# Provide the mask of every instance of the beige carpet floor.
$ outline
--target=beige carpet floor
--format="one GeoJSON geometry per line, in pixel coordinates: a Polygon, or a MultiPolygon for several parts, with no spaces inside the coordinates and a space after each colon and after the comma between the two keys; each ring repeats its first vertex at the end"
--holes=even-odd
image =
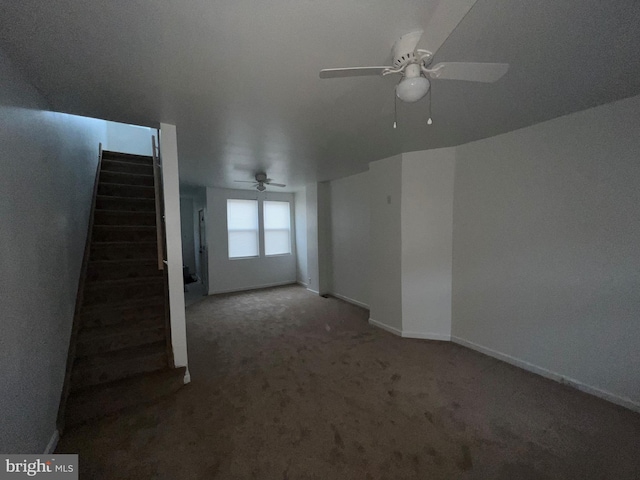
{"type": "Polygon", "coordinates": [[[492,480],[563,479],[640,479],[640,415],[451,343],[403,339],[367,325],[368,312],[336,299],[319,297],[296,285],[257,291],[208,297],[187,309],[188,344],[192,382],[173,396],[155,404],[129,411],[68,431],[62,438],[56,451],[80,453],[81,479],[488,479],[492,480]]]}

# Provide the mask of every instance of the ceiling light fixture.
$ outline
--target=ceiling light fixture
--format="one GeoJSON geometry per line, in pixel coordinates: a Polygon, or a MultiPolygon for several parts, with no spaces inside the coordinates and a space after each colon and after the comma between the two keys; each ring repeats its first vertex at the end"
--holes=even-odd
{"type": "Polygon", "coordinates": [[[418,101],[426,95],[430,87],[430,83],[428,79],[421,75],[420,66],[416,64],[411,64],[406,67],[404,77],[396,87],[396,94],[402,101],[412,103],[418,101]]]}

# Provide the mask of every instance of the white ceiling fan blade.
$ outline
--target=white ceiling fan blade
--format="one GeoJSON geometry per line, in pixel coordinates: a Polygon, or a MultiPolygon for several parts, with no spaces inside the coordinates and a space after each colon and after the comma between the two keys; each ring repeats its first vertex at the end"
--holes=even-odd
{"type": "Polygon", "coordinates": [[[334,78],[358,76],[382,75],[383,70],[394,67],[382,66],[371,66],[369,67],[354,67],[340,68],[322,69],[319,74],[320,78],[334,78]]]}
{"type": "Polygon", "coordinates": [[[248,181],[234,180],[234,182],[241,183],[258,183],[255,181],[248,181]]]}
{"type": "Polygon", "coordinates": [[[267,185],[271,186],[282,187],[286,187],[286,185],[284,184],[269,182],[267,182],[267,185]]]}
{"type": "Polygon", "coordinates": [[[495,82],[501,78],[509,69],[509,64],[501,63],[485,63],[463,62],[443,62],[436,65],[431,69],[428,69],[429,76],[433,79],[462,80],[467,81],[491,83],[495,82]]]}
{"type": "Polygon", "coordinates": [[[476,2],[478,0],[440,0],[434,12],[429,19],[424,29],[422,36],[418,42],[416,49],[428,50],[434,55],[459,24],[476,2]]]}

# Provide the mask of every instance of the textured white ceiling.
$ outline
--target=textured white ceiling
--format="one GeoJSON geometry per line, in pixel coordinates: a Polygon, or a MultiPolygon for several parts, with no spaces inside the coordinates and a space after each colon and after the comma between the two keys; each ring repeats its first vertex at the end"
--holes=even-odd
{"type": "Polygon", "coordinates": [[[272,0],[263,2],[243,0],[82,0],[0,0],[0,49],[6,52],[48,99],[55,110],[136,124],[176,123],[178,130],[181,181],[185,184],[236,187],[233,179],[250,179],[257,170],[266,170],[271,178],[295,188],[309,182],[336,178],[366,170],[368,162],[405,151],[449,146],[491,136],[579,110],[640,93],[640,2],[633,0],[480,0],[436,55],[435,61],[482,61],[511,63],[510,72],[495,85],[450,81],[433,83],[433,126],[426,127],[426,102],[398,105],[398,129],[393,131],[393,86],[397,78],[358,77],[320,80],[317,73],[321,68],[389,63],[391,46],[398,36],[422,26],[439,0],[272,0]]]}

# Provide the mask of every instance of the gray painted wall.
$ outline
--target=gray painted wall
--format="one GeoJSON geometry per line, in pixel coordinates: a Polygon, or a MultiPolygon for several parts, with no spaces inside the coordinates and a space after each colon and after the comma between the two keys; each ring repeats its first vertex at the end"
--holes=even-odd
{"type": "Polygon", "coordinates": [[[398,155],[371,163],[369,172],[370,188],[369,194],[370,206],[370,222],[371,236],[370,243],[371,265],[370,295],[369,300],[371,320],[401,333],[402,327],[401,224],[402,168],[402,156],[398,155]]]}
{"type": "Polygon", "coordinates": [[[512,357],[601,391],[640,407],[640,186],[640,97],[633,97],[496,137],[457,147],[455,183],[453,249],[453,335],[489,350],[512,357]]]}
{"type": "Polygon", "coordinates": [[[191,274],[196,273],[195,233],[194,224],[194,202],[191,197],[181,196],[180,199],[180,213],[182,244],[182,257],[183,265],[188,267],[191,274]]]}
{"type": "Polygon", "coordinates": [[[105,139],[105,122],[46,111],[48,106],[39,93],[27,83],[0,52],[0,190],[2,197],[0,204],[0,280],[2,329],[0,339],[0,453],[43,453],[53,435],[63,380],[79,275],[84,249],[91,198],[98,156],[98,143],[105,139]]]}
{"type": "Polygon", "coordinates": [[[369,173],[365,172],[330,182],[330,201],[332,281],[332,294],[368,307],[370,290],[369,286],[370,264],[369,246],[370,242],[370,215],[369,198],[370,194],[369,173]]]}
{"type": "Polygon", "coordinates": [[[294,197],[295,236],[296,248],[296,280],[300,283],[306,286],[308,285],[307,254],[307,229],[306,188],[295,192],[294,197]]]}
{"type": "Polygon", "coordinates": [[[440,149],[406,153],[402,155],[402,205],[401,209],[402,251],[402,336],[442,340],[449,340],[451,332],[452,247],[455,148],[440,149]]]}
{"type": "Polygon", "coordinates": [[[318,293],[320,288],[319,277],[319,255],[318,232],[318,183],[312,183],[305,186],[306,199],[305,203],[306,209],[306,230],[307,252],[307,288],[314,292],[318,293]]]}

